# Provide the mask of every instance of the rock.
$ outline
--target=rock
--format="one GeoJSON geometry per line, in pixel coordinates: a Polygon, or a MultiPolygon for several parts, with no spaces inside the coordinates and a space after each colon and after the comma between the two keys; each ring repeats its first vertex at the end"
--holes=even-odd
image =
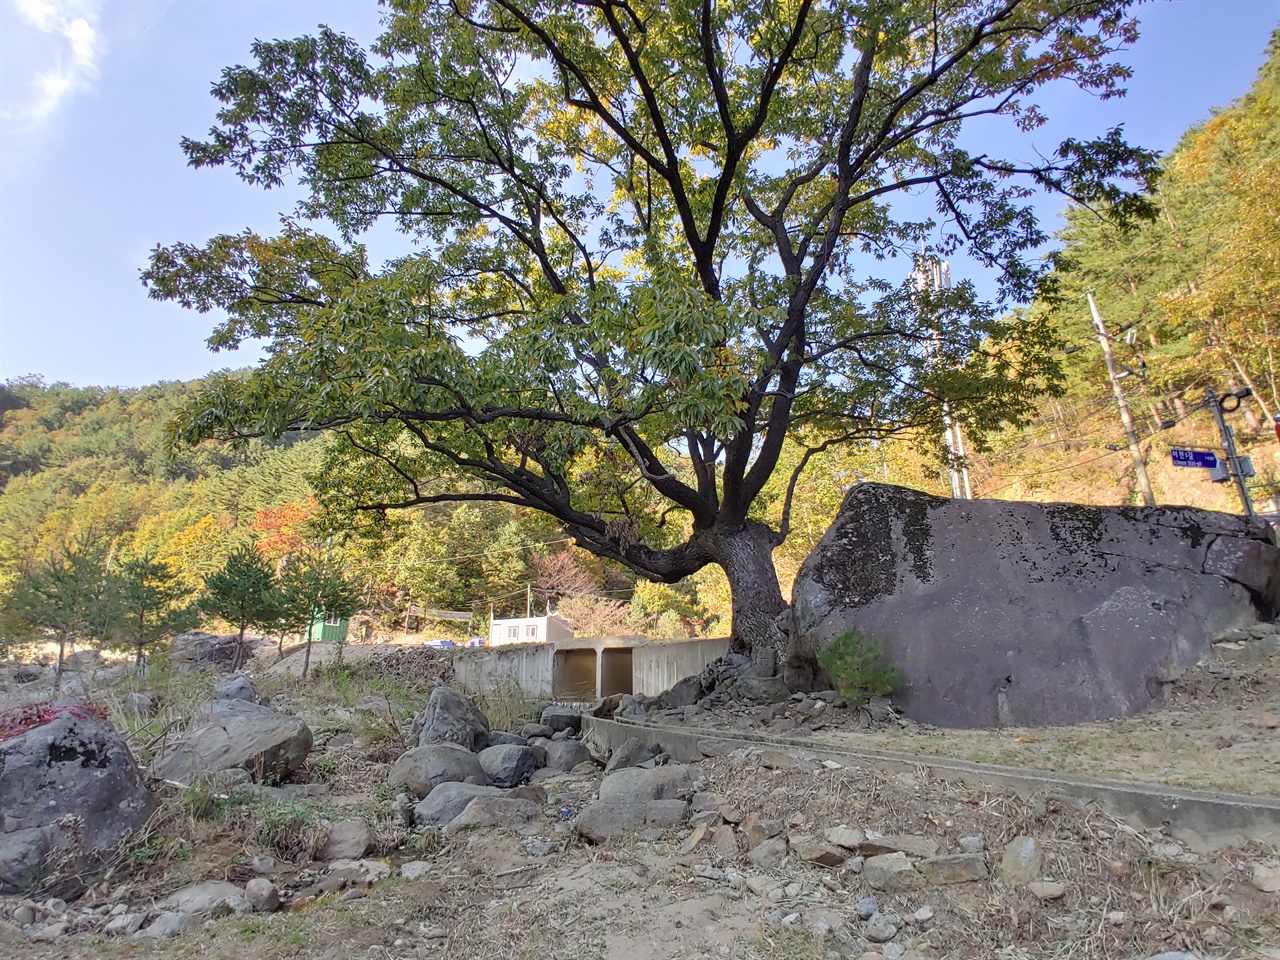
{"type": "Polygon", "coordinates": [[[988,878],[989,872],[983,854],[973,854],[961,853],[921,859],[916,866],[927,882],[933,884],[949,884],[979,881],[988,878]]]}
{"type": "Polygon", "coordinates": [[[855,905],[855,911],[861,920],[868,920],[873,916],[879,912],[879,906],[877,900],[873,897],[863,897],[858,900],[855,905]]]}
{"type": "Polygon", "coordinates": [[[805,835],[793,835],[790,839],[789,844],[791,852],[801,860],[826,867],[838,867],[850,856],[849,851],[814,837],[805,835]]]}
{"type": "Polygon", "coordinates": [[[682,822],[687,814],[689,805],[686,801],[679,799],[660,799],[646,802],[645,811],[645,823],[661,826],[673,826],[682,822]]]}
{"type": "Polygon", "coordinates": [[[435,743],[455,743],[476,753],[486,747],[490,730],[488,720],[466,697],[447,686],[438,686],[432,692],[425,709],[414,718],[411,735],[420,747],[435,743]]]}
{"type": "Polygon", "coordinates": [[[248,881],[245,888],[245,896],[256,912],[272,912],[279,908],[280,902],[278,893],[273,883],[263,877],[256,877],[248,881]]]}
{"type": "Polygon", "coordinates": [[[734,860],[740,855],[740,851],[736,835],[732,827],[725,825],[711,829],[711,844],[717,856],[724,860],[734,860]]]}
{"type": "Polygon", "coordinates": [[[156,806],[126,743],[113,726],[83,700],[61,700],[54,703],[18,708],[5,714],[6,726],[22,730],[0,743],[0,893],[25,893],[39,883],[57,861],[67,856],[76,873],[91,876],[150,815],[156,806]]]}
{"type": "Polygon", "coordinates": [[[250,869],[255,873],[261,875],[270,875],[279,871],[281,867],[278,861],[274,857],[263,855],[254,855],[250,862],[250,869]]]}
{"type": "Polygon", "coordinates": [[[598,843],[644,829],[647,819],[649,801],[681,799],[693,793],[692,785],[697,769],[680,765],[669,765],[648,770],[632,767],[617,771],[605,777],[600,786],[599,799],[588,804],[574,821],[574,829],[591,842],[598,843]]]}
{"type": "Polygon", "coordinates": [[[122,913],[111,918],[103,929],[103,933],[108,936],[131,936],[139,930],[145,920],[145,914],[139,913],[122,913]]]}
{"type": "Polygon", "coordinates": [[[696,824],[691,833],[681,846],[681,855],[687,855],[692,852],[706,840],[712,830],[709,825],[705,823],[696,824]]]}
{"type": "Polygon", "coordinates": [[[375,837],[373,829],[364,820],[349,819],[340,821],[333,826],[326,843],[319,853],[318,859],[325,861],[344,859],[358,859],[363,857],[374,847],[375,837]]]}
{"type": "Polygon", "coordinates": [[[206,915],[216,912],[229,902],[245,898],[245,893],[238,885],[224,881],[206,881],[181,888],[160,903],[160,909],[187,915],[206,915]]]}
{"type": "Polygon", "coordinates": [[[747,856],[751,862],[762,869],[770,870],[779,868],[787,857],[788,851],[787,840],[783,837],[774,837],[763,842],[750,850],[747,856]]]}
{"type": "Polygon", "coordinates": [[[1280,868],[1274,867],[1259,863],[1254,865],[1250,882],[1258,890],[1265,893],[1273,893],[1280,892],[1280,868]]]}
{"type": "Polygon", "coordinates": [[[162,914],[148,926],[134,935],[138,939],[172,939],[182,935],[195,927],[195,921],[192,916],[182,913],[171,912],[162,914]]]}
{"type": "Polygon", "coordinates": [[[464,811],[469,803],[477,797],[499,797],[504,795],[501,790],[492,786],[455,782],[447,782],[438,786],[414,807],[414,824],[419,827],[443,827],[464,811]]]}
{"type": "Polygon", "coordinates": [[[12,914],[13,920],[18,926],[23,927],[28,926],[35,922],[36,917],[35,912],[31,907],[23,905],[16,908],[12,914]]]}
{"type": "Polygon", "coordinates": [[[432,872],[432,864],[425,861],[410,861],[401,865],[400,871],[402,878],[408,881],[414,881],[428,877],[432,872]]]}
{"type": "Polygon", "coordinates": [[[693,794],[693,782],[699,775],[696,767],[673,764],[648,770],[637,768],[627,768],[613,773],[605,777],[600,786],[600,799],[612,796],[628,796],[646,803],[650,800],[678,798],[682,799],[693,794]]]}
{"type": "Polygon", "coordinates": [[[866,840],[866,836],[862,830],[842,824],[824,831],[824,837],[830,843],[848,850],[857,851],[866,840]]]}
{"type": "Polygon", "coordinates": [[[441,784],[450,782],[487,783],[487,775],[477,754],[460,745],[451,743],[434,743],[406,751],[393,765],[388,776],[389,785],[406,787],[420,800],[441,784]]]}
{"type": "Polygon", "coordinates": [[[605,773],[609,774],[618,769],[635,766],[653,757],[657,751],[646,742],[637,737],[630,737],[614,750],[605,768],[605,773]]]}
{"type": "Polygon", "coordinates": [[[188,784],[201,774],[237,767],[247,770],[258,780],[281,778],[301,766],[310,752],[313,744],[312,731],[299,717],[285,715],[242,700],[218,701],[234,708],[234,713],[189,730],[151,764],[151,773],[155,778],[188,784]]]}
{"type": "Polygon", "coordinates": [[[919,889],[925,885],[925,879],[903,852],[896,852],[869,857],[864,864],[862,875],[868,886],[880,891],[890,893],[905,893],[919,889]]]}
{"type": "Polygon", "coordinates": [[[934,909],[928,905],[924,905],[916,910],[911,916],[917,924],[925,924],[934,919],[935,913],[934,909]]]}
{"type": "Polygon", "coordinates": [[[1039,880],[1028,883],[1028,889],[1031,894],[1041,900],[1056,900],[1065,895],[1066,889],[1062,883],[1051,881],[1039,880]]]}
{"type": "Polygon", "coordinates": [[[1039,842],[1030,837],[1020,836],[1015,838],[1007,844],[1001,861],[1001,873],[1008,882],[1015,884],[1027,884],[1039,875],[1043,860],[1043,853],[1039,842]]]}
{"type": "Polygon", "coordinates": [[[959,845],[962,852],[967,853],[982,853],[985,849],[985,839],[981,836],[960,837],[959,845]]]}
{"type": "Polygon", "coordinates": [[[67,933],[70,925],[65,922],[57,922],[44,925],[29,932],[27,936],[33,942],[48,942],[56,940],[67,933]]]}
{"type": "Polygon", "coordinates": [[[592,761],[590,751],[581,741],[572,739],[556,741],[548,741],[545,748],[546,759],[544,765],[547,768],[564,772],[569,772],[582,763],[592,761]]]}
{"type": "Polygon", "coordinates": [[[546,838],[538,836],[528,838],[524,841],[523,846],[526,853],[529,857],[542,858],[549,857],[555,853],[556,849],[554,842],[546,838]]]}
{"type": "Polygon", "coordinates": [[[527,723],[521,729],[521,735],[527,739],[531,739],[537,737],[549,739],[555,732],[551,727],[541,723],[527,723]]]}
{"type": "Polygon", "coordinates": [[[526,782],[536,769],[534,752],[526,746],[511,744],[503,744],[488,747],[478,753],[478,759],[490,784],[502,788],[511,788],[526,782]]]}
{"type": "Polygon", "coordinates": [[[710,738],[697,741],[697,748],[705,757],[713,757],[729,755],[740,746],[732,741],[710,738]]]}
{"type": "Polygon", "coordinates": [[[518,735],[514,733],[503,731],[491,731],[488,737],[487,746],[489,747],[507,745],[528,746],[528,741],[526,737],[518,735]]]}
{"type": "Polygon", "coordinates": [[[573,822],[573,829],[584,838],[593,843],[602,843],[608,840],[634,833],[645,828],[648,802],[639,802],[622,794],[609,797],[602,797],[587,804],[573,822]]]}
{"type": "Polygon", "coordinates": [[[156,715],[158,708],[155,698],[151,694],[140,692],[132,692],[125,696],[121,704],[121,712],[124,716],[136,719],[147,719],[156,715]]]}
{"type": "Polygon", "coordinates": [[[893,699],[909,718],[941,726],[1064,725],[1128,715],[1149,707],[1169,681],[1207,654],[1207,636],[1255,621],[1259,607],[1280,607],[1280,550],[1266,521],[1186,508],[1134,508],[945,499],[902,488],[864,483],[851,487],[835,521],[798,573],[793,590],[794,628],[788,662],[807,663],[834,638],[853,628],[877,640],[903,677],[893,699]]]}
{"type": "Polygon", "coordinates": [[[541,715],[541,723],[555,732],[566,730],[577,732],[581,730],[582,714],[580,710],[573,707],[553,705],[544,709],[541,715]]]}
{"type": "Polygon", "coordinates": [[[885,943],[891,940],[897,935],[898,927],[885,913],[876,913],[867,920],[865,925],[861,930],[862,935],[868,940],[875,943],[885,943]]]}
{"type": "Polygon", "coordinates": [[[910,857],[926,858],[937,856],[938,842],[930,838],[913,835],[886,835],[880,837],[867,839],[853,849],[862,856],[872,856],[886,853],[901,852],[910,857]]]}
{"type": "Polygon", "coordinates": [[[242,675],[235,675],[219,680],[214,689],[214,699],[219,700],[241,700],[257,704],[259,699],[257,692],[248,678],[242,675]]]}
{"type": "Polygon", "coordinates": [[[333,861],[328,864],[328,878],[332,881],[354,885],[369,885],[382,881],[391,875],[391,867],[386,861],[369,859],[346,859],[333,861]]]}
{"type": "MultiPolygon", "coordinates": [[[[237,636],[219,636],[197,631],[177,635],[169,644],[168,653],[170,664],[180,673],[192,672],[211,667],[220,669],[229,668],[237,658],[239,647],[237,636]]],[[[246,638],[245,648],[252,649],[250,641],[246,638]]]]}
{"type": "Polygon", "coordinates": [[[445,826],[444,833],[451,836],[469,828],[505,827],[520,832],[526,832],[530,825],[541,820],[542,808],[531,800],[506,796],[481,796],[471,800],[464,809],[445,826]]]}

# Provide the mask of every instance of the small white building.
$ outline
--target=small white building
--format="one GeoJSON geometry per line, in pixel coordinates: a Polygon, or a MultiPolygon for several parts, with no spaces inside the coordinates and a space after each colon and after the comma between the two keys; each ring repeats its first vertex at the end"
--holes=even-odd
{"type": "Polygon", "coordinates": [[[523,618],[495,619],[491,621],[488,644],[492,646],[520,643],[537,643],[556,642],[574,638],[574,632],[565,622],[551,616],[523,618]]]}

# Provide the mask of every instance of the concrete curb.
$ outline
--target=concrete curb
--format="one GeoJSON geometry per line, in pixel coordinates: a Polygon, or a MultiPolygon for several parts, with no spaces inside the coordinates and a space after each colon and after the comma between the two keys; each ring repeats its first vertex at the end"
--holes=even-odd
{"type": "Polygon", "coordinates": [[[771,737],[735,731],[719,731],[583,716],[583,736],[609,752],[631,736],[660,747],[681,763],[705,756],[698,743],[717,742],[727,750],[770,747],[801,756],[834,760],[846,766],[862,766],[888,772],[914,772],[924,767],[930,777],[963,783],[974,788],[1001,788],[1025,796],[1048,794],[1100,809],[1143,829],[1168,825],[1173,836],[1197,852],[1204,853],[1253,841],[1280,846],[1280,796],[1220,793],[1174,787],[1161,784],[1107,780],[1062,773],[883,750],[838,748],[791,738],[771,737]]]}

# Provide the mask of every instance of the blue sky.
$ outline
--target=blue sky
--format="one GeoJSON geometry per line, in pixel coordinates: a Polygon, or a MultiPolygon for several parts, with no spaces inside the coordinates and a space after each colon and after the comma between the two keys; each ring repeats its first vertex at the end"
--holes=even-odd
{"type": "MultiPolygon", "coordinates": [[[[181,135],[201,136],[212,122],[215,105],[207,90],[223,66],[246,61],[251,40],[297,36],[323,23],[367,41],[378,33],[379,8],[369,0],[182,0],[0,0],[0,380],[30,373],[77,384],[128,385],[197,377],[215,368],[247,365],[252,354],[211,354],[204,344],[214,319],[148,300],[137,276],[154,244],[182,240],[201,243],[211,235],[250,227],[270,233],[293,198],[286,190],[269,193],[244,185],[224,170],[190,171],[177,145],[181,135]]],[[[1139,8],[1143,37],[1124,59],[1136,70],[1127,99],[1100,103],[1066,86],[1040,97],[1054,123],[1009,151],[1027,156],[1033,146],[1048,152],[1066,135],[1090,136],[1123,121],[1129,139],[1163,151],[1171,148],[1186,127],[1247,90],[1261,61],[1267,38],[1280,20],[1280,0],[1162,0],[1139,8]]],[[[380,242],[372,252],[385,256],[398,252],[380,242]]]]}

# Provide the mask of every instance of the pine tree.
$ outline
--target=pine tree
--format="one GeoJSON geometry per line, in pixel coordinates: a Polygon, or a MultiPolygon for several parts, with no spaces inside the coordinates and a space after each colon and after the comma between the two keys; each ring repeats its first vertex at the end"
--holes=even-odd
{"type": "Polygon", "coordinates": [[[124,561],[111,577],[120,614],[122,638],[136,649],[136,665],[141,669],[145,649],[149,644],[171,637],[196,625],[198,621],[197,609],[188,602],[188,592],[169,563],[157,559],[151,554],[143,554],[124,561]]]}
{"type": "Polygon", "coordinates": [[[238,628],[238,644],[233,669],[240,669],[245,659],[244,637],[249,626],[262,628],[273,624],[277,620],[281,600],[272,568],[263,556],[252,546],[241,546],[228,559],[221,569],[205,578],[204,583],[206,595],[200,602],[200,608],[206,615],[219,618],[238,628]]]}

